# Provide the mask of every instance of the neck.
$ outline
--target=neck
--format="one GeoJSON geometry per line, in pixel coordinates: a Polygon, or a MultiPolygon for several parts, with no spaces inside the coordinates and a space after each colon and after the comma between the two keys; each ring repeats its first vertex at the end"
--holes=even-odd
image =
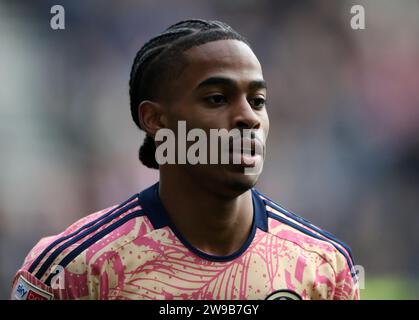
{"type": "Polygon", "coordinates": [[[211,192],[201,187],[200,183],[182,174],[176,174],[176,170],[168,172],[164,170],[160,170],[159,194],[161,199],[172,222],[185,239],[196,248],[208,254],[220,256],[230,255],[238,250],[245,242],[251,230],[253,215],[252,195],[250,189],[237,197],[229,198],[222,197],[215,192],[211,192]]]}

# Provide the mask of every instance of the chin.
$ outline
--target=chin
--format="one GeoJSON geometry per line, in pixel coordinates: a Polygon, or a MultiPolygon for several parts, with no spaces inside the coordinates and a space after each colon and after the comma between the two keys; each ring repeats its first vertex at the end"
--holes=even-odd
{"type": "Polygon", "coordinates": [[[249,189],[253,188],[257,182],[259,176],[252,175],[252,176],[243,174],[236,178],[232,180],[234,187],[235,185],[235,189],[245,190],[246,191],[249,189]]]}
{"type": "Polygon", "coordinates": [[[201,187],[209,191],[217,194],[221,197],[227,198],[229,199],[237,197],[246,192],[255,186],[259,178],[259,174],[250,175],[244,174],[243,167],[235,165],[236,166],[223,166],[213,167],[205,166],[196,166],[188,169],[188,171],[194,178],[201,187]]]}
{"type": "Polygon", "coordinates": [[[226,194],[235,195],[233,196],[238,196],[244,193],[254,187],[258,181],[259,175],[246,175],[240,172],[230,172],[220,177],[223,181],[220,183],[223,187],[219,190],[225,190],[226,194]]]}

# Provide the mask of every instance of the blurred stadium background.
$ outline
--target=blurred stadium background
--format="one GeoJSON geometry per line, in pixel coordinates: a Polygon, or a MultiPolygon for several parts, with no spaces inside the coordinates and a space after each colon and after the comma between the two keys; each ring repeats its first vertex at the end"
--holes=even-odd
{"type": "Polygon", "coordinates": [[[149,38],[180,19],[197,18],[223,20],[248,37],[263,66],[268,85],[269,112],[271,123],[267,161],[258,188],[291,210],[333,233],[352,246],[355,261],[365,268],[366,289],[361,291],[362,299],[419,299],[419,0],[317,1],[240,0],[216,1],[174,0],[63,1],[0,1],[0,298],[8,299],[12,277],[33,245],[43,236],[57,233],[80,217],[119,202],[157,180],[157,172],[144,168],[136,158],[143,136],[131,121],[128,98],[128,81],[131,64],[137,50],[149,38]],[[50,7],[56,4],[62,4],[66,11],[66,30],[55,31],[50,28],[50,7]],[[366,11],[366,30],[350,29],[350,6],[362,4],[366,11]]]}

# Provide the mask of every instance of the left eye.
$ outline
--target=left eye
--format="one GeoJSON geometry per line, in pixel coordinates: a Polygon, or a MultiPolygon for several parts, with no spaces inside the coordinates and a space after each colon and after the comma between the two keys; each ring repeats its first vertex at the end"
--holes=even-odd
{"type": "Polygon", "coordinates": [[[266,102],[266,100],[265,99],[260,97],[255,97],[257,98],[250,99],[249,102],[250,103],[252,107],[259,108],[263,108],[265,106],[266,102]]]}
{"type": "Polygon", "coordinates": [[[216,105],[222,105],[228,102],[225,96],[220,94],[214,94],[216,95],[209,96],[204,99],[211,104],[216,105]]]}

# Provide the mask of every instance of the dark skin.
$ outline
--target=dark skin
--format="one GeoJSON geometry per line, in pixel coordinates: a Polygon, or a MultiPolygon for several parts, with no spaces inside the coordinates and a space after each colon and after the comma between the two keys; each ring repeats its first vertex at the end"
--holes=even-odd
{"type": "MultiPolygon", "coordinates": [[[[177,133],[177,121],[186,120],[187,128],[200,128],[209,133],[209,129],[254,129],[261,130],[266,138],[269,130],[269,120],[264,103],[266,95],[261,65],[252,51],[245,43],[235,40],[219,40],[191,48],[184,52],[187,63],[181,74],[171,84],[170,99],[165,98],[155,101],[143,101],[139,107],[141,125],[149,134],[154,135],[160,128],[168,128],[177,133]]],[[[206,253],[219,256],[231,255],[244,244],[250,232],[253,218],[253,210],[251,189],[256,183],[259,175],[244,175],[242,165],[164,165],[160,166],[160,197],[173,223],[182,235],[196,248],[206,253]]]]}

